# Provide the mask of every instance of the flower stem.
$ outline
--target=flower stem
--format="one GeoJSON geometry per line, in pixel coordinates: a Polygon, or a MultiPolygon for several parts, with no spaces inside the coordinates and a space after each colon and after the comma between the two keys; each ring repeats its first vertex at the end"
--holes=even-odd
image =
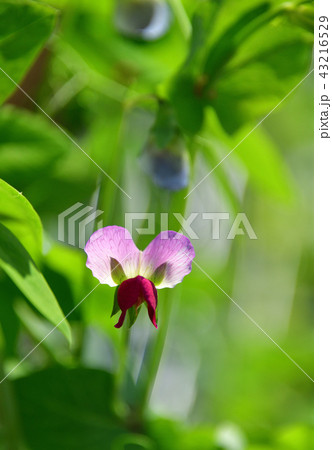
{"type": "Polygon", "coordinates": [[[119,352],[119,367],[116,375],[115,384],[115,391],[116,397],[115,407],[118,413],[122,418],[127,413],[126,408],[124,394],[125,389],[127,380],[127,373],[129,352],[130,336],[130,328],[127,326],[123,326],[119,352]]]}
{"type": "MultiPolygon", "coordinates": [[[[157,331],[149,341],[146,346],[141,367],[136,384],[136,389],[137,395],[135,403],[135,412],[137,421],[142,422],[155,382],[159,367],[167,335],[167,331],[171,313],[172,303],[175,293],[167,289],[163,293],[161,301],[158,301],[158,315],[160,318],[160,325],[157,331]]],[[[188,186],[184,192],[183,190],[171,195],[169,199],[168,209],[172,212],[176,211],[184,214],[187,202],[186,197],[188,186]]],[[[187,145],[191,155],[191,164],[194,165],[197,147],[192,138],[187,145]]],[[[177,285],[176,289],[177,295],[179,295],[181,287],[177,285]]],[[[172,225],[169,229],[174,229],[172,225]]]]}
{"type": "Polygon", "coordinates": [[[166,290],[162,300],[159,304],[159,314],[161,318],[161,324],[155,336],[149,340],[146,347],[140,371],[138,377],[136,387],[137,385],[137,404],[135,412],[138,420],[142,420],[154,385],[161,359],[166,339],[168,326],[171,312],[172,300],[171,302],[172,296],[169,290],[166,290]]]}
{"type": "Polygon", "coordinates": [[[183,34],[186,40],[190,38],[192,30],[192,26],[189,18],[188,17],[187,13],[181,1],[182,0],[170,0],[170,3],[173,9],[173,11],[177,19],[183,34]]]}

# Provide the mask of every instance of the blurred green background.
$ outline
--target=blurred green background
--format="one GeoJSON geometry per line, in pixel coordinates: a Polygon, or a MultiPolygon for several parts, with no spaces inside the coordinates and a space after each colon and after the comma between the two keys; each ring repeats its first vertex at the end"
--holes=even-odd
{"type": "MultiPolygon", "coordinates": [[[[303,371],[313,378],[313,76],[311,70],[313,2],[180,0],[160,1],[56,0],[44,2],[1,0],[0,5],[0,336],[0,378],[8,377],[0,385],[0,448],[41,450],[150,449],[303,450],[313,449],[313,383],[303,371]],[[125,212],[156,212],[156,234],[160,233],[160,213],[169,213],[169,229],[181,229],[173,214],[199,213],[191,226],[200,238],[192,240],[198,265],[175,289],[159,291],[159,331],[155,330],[143,312],[130,331],[128,351],[125,347],[126,330],[115,330],[112,312],[113,288],[97,284],[85,265],[86,255],[81,248],[58,241],[58,215],[78,202],[103,211],[104,225],[125,225],[125,212]],[[258,239],[250,239],[247,233],[227,239],[237,213],[245,213],[258,239]],[[203,213],[229,213],[230,219],[222,221],[220,240],[211,239],[211,222],[201,218],[203,213]],[[135,415],[142,405],[140,379],[150,399],[142,415],[135,415]],[[88,157],[90,157],[134,199],[127,198],[88,157]],[[262,329],[255,325],[222,291],[226,292],[262,329]],[[169,316],[169,325],[158,372],[154,382],[169,316]],[[284,97],[288,96],[255,130],[251,131],[284,97]],[[145,37],[153,21],[156,35],[145,37]],[[195,187],[222,159],[226,158],[205,180],[195,187]],[[18,83],[36,104],[14,85],[18,83]],[[175,177],[184,185],[176,189],[175,177]],[[62,319],[80,303],[66,321],[62,319]],[[294,364],[278,345],[301,367],[294,364]]],[[[133,233],[134,240],[142,249],[155,236],[133,233]]]]}

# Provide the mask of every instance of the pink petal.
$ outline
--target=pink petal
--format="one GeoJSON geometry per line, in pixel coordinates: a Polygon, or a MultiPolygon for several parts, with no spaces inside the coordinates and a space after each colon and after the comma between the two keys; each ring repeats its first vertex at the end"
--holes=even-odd
{"type": "Polygon", "coordinates": [[[84,249],[88,256],[86,266],[90,268],[94,276],[103,284],[107,284],[111,286],[117,286],[111,276],[110,260],[112,258],[121,264],[127,278],[135,277],[138,273],[140,254],[129,233],[126,229],[118,226],[108,226],[95,231],[88,241],[84,249]]]}
{"type": "Polygon", "coordinates": [[[185,275],[190,274],[192,261],[195,256],[195,251],[189,239],[185,236],[174,231],[163,231],[151,242],[143,252],[141,260],[140,271],[140,275],[149,279],[153,279],[153,274],[155,270],[163,264],[166,263],[166,269],[164,278],[157,288],[173,287],[182,281],[185,275]]]}

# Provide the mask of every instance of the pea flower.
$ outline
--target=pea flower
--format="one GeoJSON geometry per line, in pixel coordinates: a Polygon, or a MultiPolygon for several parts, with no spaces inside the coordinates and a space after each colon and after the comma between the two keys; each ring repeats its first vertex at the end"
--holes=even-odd
{"type": "Polygon", "coordinates": [[[121,315],[115,327],[119,328],[123,325],[127,311],[129,314],[131,326],[136,319],[141,306],[145,302],[151,322],[157,328],[156,314],[157,302],[157,289],[171,288],[182,281],[185,275],[190,274],[192,261],[195,256],[194,249],[189,239],[183,235],[174,231],[162,231],[142,252],[137,248],[128,230],[118,226],[108,226],[95,231],[88,241],[84,249],[88,257],[86,265],[92,272],[93,276],[99,280],[101,284],[107,284],[112,287],[118,286],[115,295],[112,316],[121,309],[121,315]]]}

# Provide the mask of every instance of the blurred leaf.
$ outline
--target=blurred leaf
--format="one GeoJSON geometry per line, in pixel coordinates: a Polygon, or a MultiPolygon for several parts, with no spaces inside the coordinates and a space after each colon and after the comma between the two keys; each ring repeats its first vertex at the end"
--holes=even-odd
{"type": "Polygon", "coordinates": [[[290,21],[297,25],[302,27],[308,31],[313,32],[314,28],[314,3],[309,1],[308,3],[304,2],[297,5],[292,4],[286,5],[286,13],[289,17],[290,21]]]}
{"type": "Polygon", "coordinates": [[[253,185],[263,193],[285,202],[288,202],[294,199],[294,187],[291,175],[283,159],[270,138],[260,129],[246,138],[242,145],[244,146],[238,149],[238,155],[245,165],[248,170],[250,179],[253,185]]]}
{"type": "MultiPolygon", "coordinates": [[[[79,320],[81,312],[79,308],[73,309],[75,306],[75,300],[73,296],[72,287],[67,277],[59,271],[54,270],[47,263],[42,265],[42,271],[44,275],[47,280],[49,285],[55,296],[58,300],[59,305],[62,310],[68,312],[73,310],[68,319],[71,321],[79,320]]],[[[63,269],[65,269],[65,264],[63,260],[61,262],[63,269]]],[[[70,266],[70,272],[72,273],[74,270],[73,266],[70,266]]]]}
{"type": "MultiPolygon", "coordinates": [[[[18,84],[26,71],[32,63],[35,58],[54,28],[56,16],[56,11],[52,8],[48,6],[37,2],[26,0],[2,0],[0,7],[0,21],[1,25],[0,34],[0,67],[18,84]]],[[[13,82],[6,77],[4,73],[0,73],[0,104],[17,88],[13,82]]]]}
{"type": "Polygon", "coordinates": [[[120,311],[120,308],[118,302],[117,297],[119,286],[116,286],[114,293],[113,307],[112,310],[111,317],[112,317],[120,311]]]}
{"type": "MultiPolygon", "coordinates": [[[[206,134],[207,138],[203,140],[204,148],[208,150],[207,157],[213,164],[214,167],[218,166],[214,172],[214,177],[219,177],[222,171],[222,165],[227,165],[226,158],[238,158],[243,164],[249,175],[249,185],[257,189],[261,194],[270,196],[280,201],[291,202],[296,194],[295,190],[294,181],[286,163],[274,141],[263,127],[259,127],[250,134],[251,128],[245,128],[240,132],[231,137],[227,135],[219,123],[213,111],[209,111],[208,120],[208,124],[210,132],[206,134]],[[214,139],[210,136],[213,131],[214,139]],[[221,162],[225,157],[225,161],[221,162]]],[[[227,184],[223,187],[229,195],[227,184]]],[[[224,180],[220,180],[221,184],[224,180]]]]}
{"type": "Polygon", "coordinates": [[[219,448],[215,440],[215,428],[206,426],[189,427],[177,422],[165,419],[158,418],[151,421],[147,424],[148,430],[148,435],[156,442],[158,450],[202,450],[200,449],[209,450],[216,450],[219,448]]]}
{"type": "Polygon", "coordinates": [[[205,24],[214,22],[210,16],[208,20],[198,13],[194,17],[193,41],[186,63],[172,83],[170,93],[170,98],[175,109],[179,123],[185,131],[195,134],[200,130],[204,117],[204,108],[208,103],[214,107],[223,126],[228,133],[233,133],[243,125],[270,111],[296,84],[309,68],[313,41],[312,34],[294,27],[287,19],[291,11],[297,17],[301,8],[297,4],[277,7],[265,2],[253,7],[244,13],[218,37],[212,46],[204,64],[201,54],[206,45],[205,24]]]}
{"type": "Polygon", "coordinates": [[[257,189],[264,195],[269,195],[274,198],[281,201],[288,202],[294,200],[294,187],[293,180],[287,166],[273,142],[265,132],[260,128],[246,138],[241,145],[236,151],[237,156],[242,160],[249,173],[250,180],[253,186],[257,189]]]}
{"type": "Polygon", "coordinates": [[[312,428],[301,424],[295,424],[280,430],[277,435],[276,442],[278,444],[278,448],[285,450],[310,450],[314,448],[314,434],[312,428]]]}
{"type": "Polygon", "coordinates": [[[12,184],[19,183],[20,188],[24,188],[27,184],[49,174],[53,170],[55,162],[62,156],[71,149],[71,145],[67,138],[46,119],[38,115],[9,107],[2,107],[0,114],[0,175],[12,184]]]}
{"type": "Polygon", "coordinates": [[[58,328],[65,335],[69,342],[71,338],[69,324],[65,319],[57,301],[42,274],[39,272],[30,256],[14,235],[4,226],[0,223],[0,266],[11,279],[36,308],[42,314],[52,323],[57,326],[59,324],[58,328]]]}
{"type": "MultiPolygon", "coordinates": [[[[96,111],[93,123],[91,123],[88,137],[87,138],[87,147],[91,152],[91,157],[115,180],[122,186],[124,186],[123,174],[122,169],[127,148],[122,143],[122,137],[125,132],[123,128],[126,121],[126,112],[122,103],[111,101],[107,98],[105,104],[96,111]]],[[[122,194],[115,184],[111,183],[110,180],[103,176],[100,180],[98,200],[98,206],[104,213],[103,220],[109,223],[116,223],[116,218],[119,214],[122,218],[122,212],[120,200],[122,194]]],[[[132,133],[135,137],[135,132],[129,132],[132,133]]]]}
{"type": "Polygon", "coordinates": [[[0,293],[1,291],[2,295],[7,297],[6,301],[0,301],[0,323],[2,331],[3,336],[6,344],[3,350],[5,356],[16,356],[16,347],[18,335],[20,327],[19,319],[15,313],[12,299],[21,294],[16,287],[7,276],[1,276],[3,274],[0,274],[0,293]]]}
{"type": "Polygon", "coordinates": [[[216,140],[209,136],[207,139],[199,138],[197,144],[198,149],[202,152],[204,159],[208,166],[208,171],[213,170],[219,163],[219,165],[215,172],[214,171],[214,176],[221,188],[228,201],[229,201],[232,207],[233,211],[238,211],[240,208],[240,200],[237,193],[235,188],[234,183],[229,175],[221,163],[222,157],[220,140],[216,140]]]}
{"type": "Polygon", "coordinates": [[[278,93],[281,98],[281,87],[275,78],[271,79],[269,70],[264,67],[249,67],[221,79],[215,92],[215,99],[212,100],[211,104],[214,108],[221,124],[227,133],[233,134],[245,124],[256,118],[260,118],[265,113],[272,109],[278,102],[278,93]]]}
{"type": "Polygon", "coordinates": [[[241,45],[237,55],[233,58],[225,68],[216,85],[210,92],[210,102],[215,109],[221,123],[226,131],[231,134],[235,132],[247,122],[258,119],[271,110],[295,87],[302,77],[308,73],[312,57],[313,37],[311,33],[294,28],[294,25],[287,23],[286,19],[280,18],[276,24],[266,26],[241,45]]]}
{"type": "MultiPolygon", "coordinates": [[[[73,348],[69,349],[66,345],[65,337],[57,333],[52,333],[53,325],[42,317],[22,298],[15,300],[13,307],[15,313],[20,322],[20,337],[29,340],[32,345],[40,342],[40,352],[37,356],[38,351],[34,356],[37,358],[41,357],[46,359],[48,361],[58,361],[62,363],[70,361],[73,354],[73,348]],[[44,339],[46,335],[48,335],[47,339],[44,339]]],[[[19,339],[18,344],[18,351],[20,352],[21,348],[19,339]]],[[[23,374],[26,374],[26,369],[22,367],[23,374]]]]}
{"type": "Polygon", "coordinates": [[[38,215],[25,197],[15,189],[4,181],[0,179],[0,196],[1,200],[0,207],[0,222],[4,224],[8,229],[14,233],[26,249],[35,260],[41,255],[42,247],[42,225],[38,215]]]}
{"type": "Polygon", "coordinates": [[[203,125],[204,115],[204,107],[206,103],[200,92],[199,80],[195,80],[191,74],[187,73],[180,73],[180,75],[176,77],[171,87],[170,95],[170,99],[175,111],[177,120],[180,126],[186,132],[190,134],[197,134],[203,125]]]}
{"type": "MultiPolygon", "coordinates": [[[[86,269],[85,265],[86,257],[84,252],[77,248],[66,246],[57,242],[54,242],[49,252],[45,255],[44,259],[46,267],[47,280],[50,273],[50,286],[58,284],[57,289],[59,289],[59,297],[64,295],[69,297],[68,308],[70,308],[72,299],[86,295],[85,291],[84,280],[86,277],[86,269]],[[57,275],[53,282],[52,272],[57,275]],[[68,292],[69,288],[70,285],[71,294],[68,292]],[[62,280],[60,284],[59,276],[62,280]],[[64,281],[65,278],[67,282],[64,281]]],[[[74,317],[80,311],[76,311],[73,314],[74,317]]]]}
{"type": "Polygon", "coordinates": [[[131,434],[127,433],[129,434],[122,435],[112,441],[112,445],[111,449],[118,450],[157,450],[154,444],[147,436],[136,434],[131,434]]]}
{"type": "Polygon", "coordinates": [[[257,27],[266,22],[260,18],[270,10],[270,3],[264,2],[256,6],[246,12],[218,38],[212,47],[207,58],[204,66],[203,73],[207,74],[209,78],[208,83],[216,79],[219,73],[224,66],[234,54],[236,52],[237,48],[243,41],[245,39],[257,30],[257,27]]]}
{"type": "Polygon", "coordinates": [[[110,410],[110,399],[113,393],[113,379],[109,373],[97,370],[79,368],[75,369],[66,369],[59,367],[55,367],[31,375],[26,377],[14,380],[14,388],[17,394],[18,410],[24,434],[28,445],[35,450],[61,450],[89,450],[94,449],[103,450],[118,449],[113,444],[114,440],[123,432],[110,410]]]}
{"type": "Polygon", "coordinates": [[[169,144],[176,134],[177,130],[177,124],[170,103],[160,102],[155,121],[151,129],[151,134],[153,135],[158,148],[163,149],[169,144]]]}
{"type": "Polygon", "coordinates": [[[84,60],[88,65],[90,69],[95,70],[125,85],[135,84],[135,90],[148,86],[155,89],[156,85],[172,74],[184,58],[185,44],[177,22],[173,22],[167,35],[158,41],[146,43],[123,37],[118,33],[113,24],[116,2],[110,2],[105,6],[106,11],[99,12],[92,4],[85,4],[81,2],[67,8],[64,23],[64,31],[63,38],[84,60]],[[94,51],[98,47],[98,52],[94,51]]]}
{"type": "Polygon", "coordinates": [[[215,21],[217,17],[221,2],[218,0],[207,0],[199,4],[192,18],[192,30],[190,46],[188,55],[183,68],[194,67],[199,65],[202,59],[206,54],[208,48],[207,44],[215,21]]]}

